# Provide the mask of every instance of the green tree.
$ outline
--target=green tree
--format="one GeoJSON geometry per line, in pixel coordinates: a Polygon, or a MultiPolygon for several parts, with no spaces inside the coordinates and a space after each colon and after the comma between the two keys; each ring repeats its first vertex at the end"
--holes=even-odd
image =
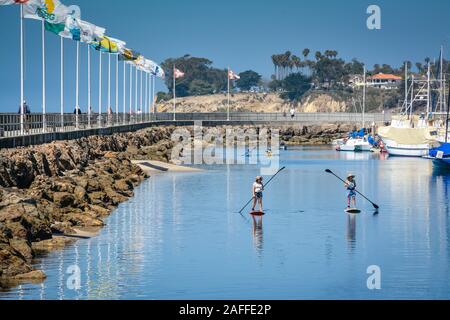
{"type": "Polygon", "coordinates": [[[212,61],[208,59],[199,57],[193,57],[189,55],[178,58],[170,58],[165,60],[161,65],[166,74],[165,83],[171,93],[173,89],[173,68],[174,66],[185,73],[184,78],[177,79],[176,88],[176,96],[181,97],[188,96],[194,94],[190,92],[191,87],[196,90],[195,93],[198,93],[199,87],[199,83],[193,86],[190,84],[195,80],[200,80],[206,82],[213,88],[211,93],[220,91],[226,89],[227,85],[227,71],[225,70],[214,68],[212,66],[212,61]]]}
{"type": "Polygon", "coordinates": [[[189,88],[189,95],[194,96],[206,95],[213,94],[215,90],[214,89],[214,88],[210,83],[203,80],[194,80],[190,83],[189,88]]]}
{"type": "Polygon", "coordinates": [[[304,94],[311,88],[311,78],[307,77],[300,73],[294,73],[284,78],[282,85],[284,92],[280,95],[282,99],[293,101],[299,101],[304,94]]]}
{"type": "Polygon", "coordinates": [[[251,87],[258,86],[260,83],[261,79],[261,75],[256,72],[252,70],[248,70],[239,74],[240,78],[240,79],[236,81],[236,86],[240,88],[242,90],[247,91],[251,89],[251,87]]]}

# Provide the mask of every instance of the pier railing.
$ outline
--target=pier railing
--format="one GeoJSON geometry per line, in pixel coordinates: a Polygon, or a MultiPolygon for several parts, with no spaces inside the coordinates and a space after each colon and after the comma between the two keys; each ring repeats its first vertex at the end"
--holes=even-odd
{"type": "MultiPolygon", "coordinates": [[[[0,113],[0,138],[5,137],[15,137],[46,133],[65,132],[101,128],[106,128],[118,126],[137,124],[160,122],[175,122],[204,121],[237,124],[235,123],[263,122],[284,123],[282,122],[327,123],[339,122],[346,123],[362,123],[362,114],[352,113],[297,113],[293,117],[289,114],[283,113],[240,113],[238,112],[229,114],[229,119],[227,119],[227,113],[177,113],[174,118],[174,113],[138,114],[103,114],[101,115],[94,113],[90,115],[86,114],[66,114],[62,115],[57,113],[41,114],[25,114],[22,121],[20,114],[10,114],[0,113]]],[[[365,122],[368,126],[373,122],[378,123],[383,123],[391,120],[390,114],[365,114],[365,122]]]]}
{"type": "Polygon", "coordinates": [[[24,115],[22,124],[20,114],[0,114],[0,137],[12,137],[44,133],[65,132],[90,129],[112,127],[116,126],[150,122],[151,118],[149,114],[101,114],[103,115],[95,114],[88,115],[86,114],[63,114],[50,114],[28,114],[24,115]]]}

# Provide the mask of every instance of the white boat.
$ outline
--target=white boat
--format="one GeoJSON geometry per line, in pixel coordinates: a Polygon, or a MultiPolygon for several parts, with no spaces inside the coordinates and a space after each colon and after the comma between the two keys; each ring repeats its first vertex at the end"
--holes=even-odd
{"type": "Polygon", "coordinates": [[[404,144],[399,144],[392,140],[383,139],[386,145],[386,149],[391,156],[415,157],[421,157],[426,156],[431,148],[429,144],[410,145],[404,144]]]}
{"type": "Polygon", "coordinates": [[[349,138],[344,144],[340,145],[335,148],[339,151],[350,152],[363,152],[370,151],[372,147],[368,141],[364,139],[358,138],[360,139],[349,138]]]}
{"type": "MultiPolygon", "coordinates": [[[[411,78],[411,83],[408,87],[408,68],[405,66],[405,99],[400,116],[393,120],[391,126],[378,128],[378,134],[382,139],[388,152],[392,156],[421,157],[428,155],[430,149],[441,145],[438,141],[439,133],[439,121],[433,120],[433,113],[437,112],[437,107],[433,107],[431,102],[432,86],[432,82],[437,80],[431,80],[431,66],[428,64],[427,80],[411,78]],[[415,104],[427,105],[426,113],[422,113],[420,117],[413,115],[415,104]]],[[[439,101],[442,110],[443,106],[443,95],[444,91],[442,86],[439,91],[441,97],[439,101]]],[[[441,78],[441,84],[443,83],[441,78]]]]}
{"type": "MultiPolygon", "coordinates": [[[[372,145],[368,141],[368,136],[362,137],[362,133],[359,137],[351,137],[347,139],[342,139],[333,141],[333,145],[335,145],[337,151],[354,152],[368,152],[372,149],[372,145]]],[[[362,115],[362,128],[366,127],[365,126],[365,118],[366,96],[366,70],[364,67],[363,84],[363,92],[362,115]]]]}
{"type": "Polygon", "coordinates": [[[382,127],[378,129],[378,134],[382,139],[388,152],[392,156],[419,157],[426,156],[431,148],[439,146],[437,139],[437,132],[432,128],[414,128],[402,126],[396,126],[399,124],[394,122],[392,126],[386,127],[382,127]]]}

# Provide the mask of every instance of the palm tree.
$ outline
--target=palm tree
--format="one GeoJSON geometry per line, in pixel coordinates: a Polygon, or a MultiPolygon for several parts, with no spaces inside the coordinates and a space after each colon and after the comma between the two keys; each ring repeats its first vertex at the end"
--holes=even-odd
{"type": "Polygon", "coordinates": [[[274,72],[275,78],[277,81],[278,79],[278,68],[279,64],[278,59],[278,55],[274,55],[276,54],[272,55],[272,61],[274,65],[274,69],[275,73],[274,72]]]}
{"type": "Polygon", "coordinates": [[[292,60],[293,67],[295,67],[297,72],[299,71],[299,67],[300,68],[302,63],[300,58],[298,56],[294,55],[292,55],[291,62],[292,60]]]}
{"type": "Polygon", "coordinates": [[[318,50],[315,54],[315,57],[318,62],[322,57],[322,53],[319,51],[318,50]]]}
{"type": "Polygon", "coordinates": [[[305,48],[302,53],[305,59],[305,61],[308,57],[310,53],[310,49],[306,48],[305,48]]]}

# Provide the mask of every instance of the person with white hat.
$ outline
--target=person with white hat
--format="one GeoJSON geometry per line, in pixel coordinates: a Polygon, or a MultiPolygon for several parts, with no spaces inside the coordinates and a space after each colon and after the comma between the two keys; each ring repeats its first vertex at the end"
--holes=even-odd
{"type": "Polygon", "coordinates": [[[355,175],[354,175],[350,173],[347,175],[347,179],[345,182],[345,186],[349,192],[347,202],[348,206],[346,207],[350,210],[351,202],[353,202],[353,205],[356,209],[356,186],[355,175]]]}
{"type": "Polygon", "coordinates": [[[255,208],[257,203],[259,204],[260,212],[263,212],[263,206],[262,202],[263,196],[264,187],[263,182],[263,177],[259,176],[257,176],[255,181],[253,185],[252,191],[253,195],[253,204],[252,211],[255,211],[255,208]]]}

